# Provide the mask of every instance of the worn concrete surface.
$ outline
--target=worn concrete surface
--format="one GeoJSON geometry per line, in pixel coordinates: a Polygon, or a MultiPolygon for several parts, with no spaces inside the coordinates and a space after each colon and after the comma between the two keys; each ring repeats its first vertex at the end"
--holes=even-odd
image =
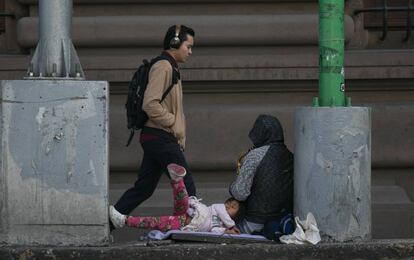
{"type": "Polygon", "coordinates": [[[294,213],[301,219],[306,219],[306,215],[310,212],[314,215],[323,239],[332,239],[339,242],[354,240],[371,240],[371,234],[371,110],[367,107],[301,107],[296,110],[295,117],[295,147],[294,152],[295,156],[294,193],[294,213]]]}
{"type": "Polygon", "coordinates": [[[0,81],[0,141],[0,243],[20,245],[105,245],[108,240],[108,140],[108,102],[109,94],[107,82],[80,81],[72,80],[16,80],[14,81],[0,81]]]}
{"type": "Polygon", "coordinates": [[[319,244],[315,246],[303,245],[262,244],[216,244],[182,243],[172,241],[152,242],[141,242],[137,241],[133,243],[123,244],[113,244],[107,247],[0,247],[0,259],[149,259],[153,260],[164,259],[218,259],[222,260],[227,259],[236,259],[240,260],[249,259],[414,259],[414,240],[375,240],[371,242],[359,243],[345,243],[319,244]]]}

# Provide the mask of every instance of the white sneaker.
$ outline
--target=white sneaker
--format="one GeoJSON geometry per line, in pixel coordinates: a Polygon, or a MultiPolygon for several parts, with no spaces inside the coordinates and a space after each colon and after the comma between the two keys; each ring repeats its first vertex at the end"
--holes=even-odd
{"type": "Polygon", "coordinates": [[[172,180],[177,181],[184,177],[186,174],[186,169],[183,167],[174,163],[170,163],[172,164],[168,164],[167,169],[170,176],[172,180]]]}
{"type": "Polygon", "coordinates": [[[109,208],[109,216],[111,221],[115,228],[121,228],[125,225],[126,219],[126,215],[124,215],[119,212],[111,205],[109,208]]]}

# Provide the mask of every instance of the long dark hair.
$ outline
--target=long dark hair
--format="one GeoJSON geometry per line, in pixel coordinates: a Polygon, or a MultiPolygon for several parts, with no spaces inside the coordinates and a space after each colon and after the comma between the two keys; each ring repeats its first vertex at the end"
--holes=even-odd
{"type": "Polygon", "coordinates": [[[237,161],[237,172],[236,170],[237,176],[240,172],[240,170],[243,163],[245,156],[252,150],[256,148],[254,146],[250,148],[245,152],[243,154],[242,152],[237,161]]]}

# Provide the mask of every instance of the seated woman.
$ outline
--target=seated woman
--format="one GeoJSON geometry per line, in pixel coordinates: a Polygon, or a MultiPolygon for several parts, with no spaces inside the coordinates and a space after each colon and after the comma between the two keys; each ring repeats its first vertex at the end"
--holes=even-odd
{"type": "Polygon", "coordinates": [[[272,223],[280,221],[284,217],[293,211],[293,155],[288,149],[284,143],[283,129],[278,119],[269,115],[260,115],[256,120],[253,127],[249,133],[249,137],[253,143],[253,147],[244,155],[239,160],[239,166],[237,178],[230,186],[230,194],[236,199],[245,203],[246,208],[246,212],[242,220],[237,222],[237,226],[241,233],[246,233],[250,234],[260,232],[264,228],[266,223],[272,223]]]}
{"type": "Polygon", "coordinates": [[[168,164],[167,169],[171,179],[171,184],[173,189],[174,207],[174,212],[172,216],[144,217],[124,215],[120,213],[112,206],[110,206],[110,219],[116,229],[126,225],[130,227],[143,228],[153,230],[159,230],[164,232],[170,230],[178,230],[208,232],[236,234],[241,233],[235,226],[235,220],[238,220],[243,212],[243,207],[236,199],[232,198],[227,199],[223,204],[214,204],[208,207],[202,203],[196,197],[189,197],[182,178],[187,174],[185,168],[176,164],[168,164]]]}

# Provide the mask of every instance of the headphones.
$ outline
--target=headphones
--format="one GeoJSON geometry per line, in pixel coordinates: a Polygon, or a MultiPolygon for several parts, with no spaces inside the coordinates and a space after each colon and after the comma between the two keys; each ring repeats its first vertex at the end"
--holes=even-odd
{"type": "Polygon", "coordinates": [[[175,28],[175,36],[171,39],[169,44],[170,48],[177,49],[179,49],[181,45],[181,41],[179,37],[181,25],[176,25],[175,28]]]}

